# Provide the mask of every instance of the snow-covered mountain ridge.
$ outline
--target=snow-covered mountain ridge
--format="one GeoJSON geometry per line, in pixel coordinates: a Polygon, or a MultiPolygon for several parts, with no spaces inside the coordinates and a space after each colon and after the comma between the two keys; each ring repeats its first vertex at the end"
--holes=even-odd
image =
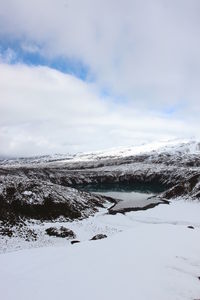
{"type": "Polygon", "coordinates": [[[101,151],[96,151],[92,153],[83,153],[75,155],[73,158],[74,161],[85,160],[101,159],[110,158],[115,158],[132,156],[146,154],[152,154],[155,152],[159,154],[167,152],[173,154],[179,153],[192,154],[199,154],[200,152],[200,142],[199,142],[192,140],[186,140],[175,139],[177,140],[159,141],[149,143],[145,143],[140,145],[136,145],[131,147],[121,147],[108,149],[101,151]]]}
{"type": "Polygon", "coordinates": [[[85,162],[89,161],[109,159],[120,158],[124,158],[132,156],[141,155],[147,155],[162,154],[167,153],[172,155],[176,155],[180,154],[184,155],[191,155],[200,154],[200,142],[193,140],[188,140],[174,139],[176,140],[159,141],[128,147],[120,147],[91,152],[72,154],[59,154],[38,156],[32,157],[28,157],[5,159],[0,159],[0,166],[7,165],[24,165],[31,164],[62,163],[85,162]]]}
{"type": "Polygon", "coordinates": [[[24,176],[29,179],[38,179],[66,186],[76,186],[82,184],[125,182],[131,184],[149,182],[147,183],[162,184],[169,188],[200,172],[200,144],[196,141],[176,140],[174,141],[160,142],[129,148],[118,150],[99,152],[81,155],[77,155],[70,159],[60,158],[56,160],[37,159],[37,162],[26,159],[26,162],[18,160],[17,163],[13,160],[8,163],[4,161],[0,167],[0,175],[5,176],[9,175],[14,176],[24,176]]]}

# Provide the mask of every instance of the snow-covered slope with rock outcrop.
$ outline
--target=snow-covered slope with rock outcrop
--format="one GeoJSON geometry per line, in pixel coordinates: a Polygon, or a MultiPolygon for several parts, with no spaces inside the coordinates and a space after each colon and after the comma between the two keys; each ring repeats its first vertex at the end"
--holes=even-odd
{"type": "MultiPolygon", "coordinates": [[[[0,182],[1,220],[5,216],[14,215],[14,219],[17,217],[40,219],[55,219],[63,216],[72,220],[79,218],[87,217],[95,212],[109,200],[111,205],[115,200],[80,191],[81,187],[87,185],[102,184],[100,185],[116,184],[127,185],[131,187],[138,185],[156,186],[161,191],[166,190],[157,199],[153,199],[151,203],[163,203],[163,200],[168,200],[181,197],[199,200],[200,196],[200,158],[199,143],[195,141],[177,141],[158,142],[145,145],[137,146],[130,148],[123,148],[106,151],[87,154],[78,154],[68,159],[64,156],[51,160],[46,157],[37,158],[37,160],[13,160],[8,163],[3,162],[0,166],[0,182]]],[[[142,204],[135,208],[149,207],[150,202],[143,205],[142,204]]]]}
{"type": "Polygon", "coordinates": [[[67,297],[74,300],[82,298],[93,299],[128,299],[181,300],[199,299],[200,291],[199,279],[200,273],[199,247],[200,179],[200,158],[199,143],[194,141],[175,141],[171,142],[162,142],[134,147],[116,149],[87,154],[79,154],[72,156],[60,156],[55,159],[49,157],[33,159],[2,161],[0,167],[0,253],[22,249],[19,252],[0,254],[0,283],[1,295],[5,300],[42,299],[46,298],[50,299],[67,297]],[[163,193],[136,203],[136,207],[124,207],[123,203],[113,199],[82,191],[81,187],[88,185],[125,185],[131,187],[142,185],[147,187],[156,186],[163,193]],[[101,241],[90,240],[95,236],[105,236],[101,241]],[[143,210],[150,205],[151,209],[143,210]],[[38,247],[39,249],[24,250],[38,247]],[[113,201],[118,203],[113,206],[113,201]]]}

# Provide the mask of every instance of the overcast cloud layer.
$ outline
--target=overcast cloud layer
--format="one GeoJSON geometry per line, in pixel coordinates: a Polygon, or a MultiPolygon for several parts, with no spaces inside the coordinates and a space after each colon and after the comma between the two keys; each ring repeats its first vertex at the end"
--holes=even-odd
{"type": "Polygon", "coordinates": [[[142,141],[154,139],[195,136],[199,139],[200,111],[199,97],[200,67],[200,1],[196,0],[145,0],[102,1],[92,0],[30,0],[0,0],[0,38],[2,42],[18,42],[24,53],[38,53],[42,57],[52,60],[58,57],[69,60],[77,60],[87,67],[87,77],[84,81],[75,77],[75,75],[65,74],[47,67],[26,65],[16,59],[15,64],[11,64],[16,55],[15,51],[10,45],[6,51],[0,53],[0,155],[28,155],[61,152],[87,151],[122,145],[130,145],[142,141]]]}

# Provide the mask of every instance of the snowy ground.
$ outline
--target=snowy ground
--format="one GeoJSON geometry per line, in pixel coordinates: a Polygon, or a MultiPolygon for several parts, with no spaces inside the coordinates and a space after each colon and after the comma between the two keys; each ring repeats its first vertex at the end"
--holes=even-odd
{"type": "Polygon", "coordinates": [[[146,211],[130,212],[125,215],[119,214],[114,216],[105,214],[105,210],[83,221],[69,223],[67,227],[73,229],[81,243],[73,245],[66,241],[54,242],[52,246],[17,251],[0,255],[0,283],[1,299],[6,300],[41,299],[100,300],[122,299],[151,300],[169,300],[200,299],[200,253],[200,203],[194,202],[175,201],[168,205],[162,205],[146,211]],[[96,241],[88,241],[95,233],[103,233],[108,235],[107,239],[96,241]],[[188,225],[193,225],[194,229],[187,228],[188,225]]]}

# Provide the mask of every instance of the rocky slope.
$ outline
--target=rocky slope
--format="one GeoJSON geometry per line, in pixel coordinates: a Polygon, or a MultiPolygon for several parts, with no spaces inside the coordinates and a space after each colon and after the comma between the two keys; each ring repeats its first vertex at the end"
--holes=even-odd
{"type": "Polygon", "coordinates": [[[180,197],[195,199],[199,199],[200,195],[200,158],[199,143],[195,142],[182,142],[158,147],[154,150],[153,145],[147,147],[121,150],[99,153],[84,154],[68,157],[70,156],[43,157],[30,159],[2,160],[0,164],[0,220],[17,220],[25,218],[44,220],[54,220],[62,216],[71,220],[86,217],[92,214],[107,201],[113,202],[115,200],[108,198],[88,193],[78,190],[81,186],[91,184],[125,184],[133,187],[139,184],[156,186],[162,190],[167,190],[159,196],[160,198],[169,200],[173,198],[180,197]]]}
{"type": "Polygon", "coordinates": [[[162,194],[160,196],[166,199],[172,199],[180,197],[189,200],[199,200],[200,198],[200,175],[198,172],[197,174],[190,177],[178,184],[174,186],[173,187],[162,194]]]}
{"type": "Polygon", "coordinates": [[[97,207],[102,207],[107,199],[112,200],[103,196],[91,194],[86,192],[76,190],[72,188],[54,184],[47,181],[41,181],[37,179],[28,179],[27,177],[13,176],[0,176],[0,219],[2,220],[10,218],[13,216],[18,217],[22,217],[48,220],[55,219],[61,216],[72,220],[74,219],[86,217],[97,211],[97,207]]]}
{"type": "Polygon", "coordinates": [[[25,176],[0,176],[0,236],[17,237],[30,241],[37,239],[37,232],[31,228],[34,223],[39,221],[41,224],[45,221],[52,222],[59,221],[63,222],[86,218],[87,217],[93,215],[99,208],[104,206],[108,201],[112,202],[115,200],[108,197],[92,194],[72,188],[54,184],[48,181],[44,181],[36,179],[30,179],[25,176]]]}
{"type": "Polygon", "coordinates": [[[26,177],[30,179],[37,179],[65,186],[77,186],[81,184],[108,183],[115,183],[119,182],[132,184],[141,183],[146,183],[162,185],[166,188],[171,187],[198,173],[200,169],[200,160],[199,143],[182,143],[179,145],[161,148],[160,150],[147,152],[142,152],[139,154],[128,156],[129,152],[119,154],[110,156],[105,154],[101,156],[93,154],[84,158],[81,156],[71,160],[61,159],[62,160],[44,162],[43,160],[33,163],[27,160],[25,164],[13,162],[9,164],[2,163],[0,167],[0,175],[5,176],[10,175],[26,177]]]}

